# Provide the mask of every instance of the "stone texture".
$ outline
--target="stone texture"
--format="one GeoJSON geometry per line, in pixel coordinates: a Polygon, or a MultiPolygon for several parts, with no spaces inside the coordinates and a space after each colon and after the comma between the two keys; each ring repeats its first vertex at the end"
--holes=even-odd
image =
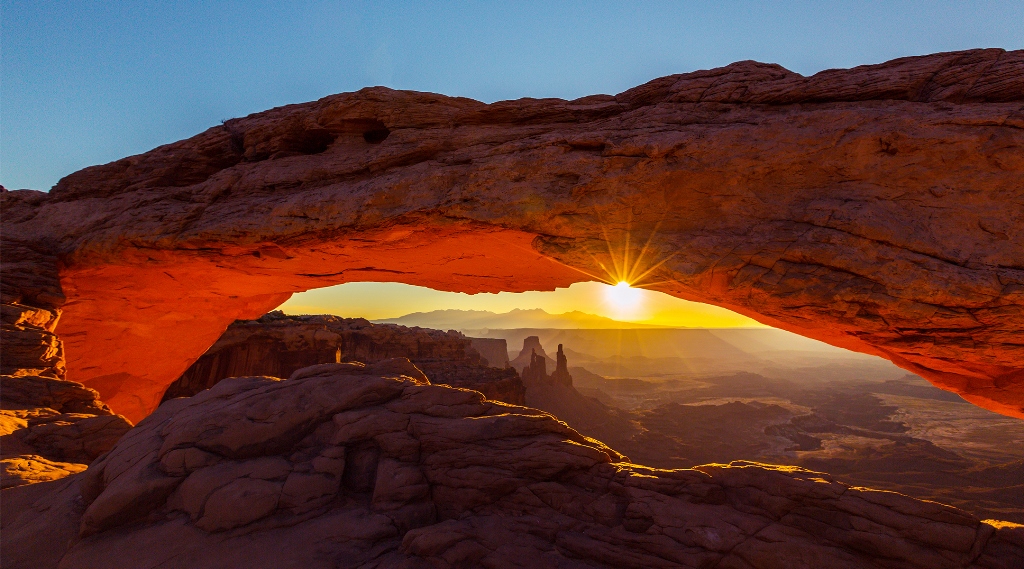
{"type": "Polygon", "coordinates": [[[11,458],[0,460],[0,488],[8,488],[28,484],[33,484],[58,480],[73,474],[86,470],[87,464],[72,462],[59,462],[50,460],[40,456],[28,454],[22,454],[11,458]]]}
{"type": "Polygon", "coordinates": [[[0,483],[3,488],[57,479],[85,469],[88,464],[112,447],[133,425],[122,416],[113,414],[98,398],[98,393],[78,383],[33,375],[2,375],[0,379],[0,483]]]}
{"type": "Polygon", "coordinates": [[[850,487],[813,471],[740,462],[677,470],[657,470],[633,464],[603,443],[584,437],[544,412],[485,400],[477,392],[433,385],[408,360],[389,360],[372,364],[323,364],[298,371],[287,381],[263,377],[230,378],[192,398],[167,401],[83,473],[59,481],[5,490],[2,541],[5,567],[262,567],[720,567],[749,568],[1016,567],[1024,560],[1024,527],[996,521],[983,522],[955,508],[891,493],[850,487]]]}
{"type": "Polygon", "coordinates": [[[27,409],[43,407],[63,412],[98,415],[112,415],[111,409],[99,400],[97,391],[85,387],[80,383],[39,376],[19,375],[15,376],[4,376],[2,400],[0,406],[4,409],[27,409]]]}
{"type": "MultiPolygon", "coordinates": [[[[257,375],[288,377],[298,369],[317,364],[355,361],[367,363],[403,356],[414,362],[433,382],[480,391],[488,398],[514,404],[525,404],[524,387],[514,369],[495,369],[488,366],[473,346],[476,341],[455,331],[446,332],[388,324],[374,324],[364,319],[349,319],[331,315],[291,316],[275,311],[254,320],[233,322],[217,341],[167,389],[162,399],[188,397],[211,387],[224,378],[257,375]]],[[[493,347],[497,342],[482,342],[493,347]]]]}
{"type": "Polygon", "coordinates": [[[99,400],[99,394],[80,383],[64,380],[66,369],[62,342],[54,333],[64,300],[55,266],[55,258],[41,250],[10,239],[5,236],[2,243],[3,257],[0,261],[2,300],[0,304],[0,366],[3,372],[0,376],[0,485],[4,488],[53,480],[84,470],[87,464],[109,449],[132,425],[126,418],[115,414],[99,400]]]}
{"type": "Polygon", "coordinates": [[[851,349],[880,355],[985,408],[1024,418],[1024,248],[1024,111],[1024,51],[985,49],[908,58],[803,77],[776,65],[745,61],[716,69],[660,78],[617,95],[597,95],[572,101],[527,99],[486,104],[464,98],[373,88],[230,120],[192,138],[67,176],[49,193],[3,192],[3,232],[20,243],[48,247],[61,263],[60,283],[68,299],[60,325],[72,379],[98,390],[114,410],[136,420],[155,409],[164,390],[236,319],[255,317],[279,305],[294,292],[349,281],[394,281],[464,292],[542,290],[590,279],[626,280],[673,295],[728,307],[762,322],[851,349]]]}

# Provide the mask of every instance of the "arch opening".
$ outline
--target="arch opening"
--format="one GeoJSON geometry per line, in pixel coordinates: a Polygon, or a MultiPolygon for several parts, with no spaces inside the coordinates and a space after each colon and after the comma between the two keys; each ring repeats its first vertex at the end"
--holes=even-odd
{"type": "Polygon", "coordinates": [[[58,259],[66,303],[57,331],[65,343],[69,378],[98,387],[114,408],[138,420],[154,408],[163,389],[234,320],[264,314],[298,291],[360,280],[392,281],[462,292],[547,290],[589,280],[631,282],[629,261],[618,265],[609,243],[647,261],[640,286],[730,309],[763,323],[852,350],[879,355],[982,407],[1024,418],[1024,280],[1022,191],[1024,132],[1019,128],[1020,54],[992,50],[920,57],[803,77],[756,61],[659,79],[620,94],[569,101],[528,99],[491,104],[440,95],[374,88],[233,119],[189,139],[102,166],[84,169],[61,180],[49,194],[4,192],[4,237],[43,248],[58,259]]]}

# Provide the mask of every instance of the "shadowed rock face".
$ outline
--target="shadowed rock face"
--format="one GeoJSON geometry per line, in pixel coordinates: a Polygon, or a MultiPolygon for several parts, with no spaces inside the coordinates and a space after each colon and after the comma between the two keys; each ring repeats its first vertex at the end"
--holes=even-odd
{"type": "Polygon", "coordinates": [[[485,400],[478,392],[433,385],[407,360],[389,360],[370,365],[324,364],[300,370],[286,381],[263,377],[230,378],[192,398],[167,401],[85,472],[60,481],[13,489],[4,495],[3,545],[5,568],[107,567],[114,558],[118,567],[536,567],[569,568],[650,567],[821,568],[1009,568],[1024,562],[1024,527],[977,519],[958,509],[897,494],[850,487],[811,470],[742,463],[666,471],[635,465],[600,442],[586,438],[542,411],[485,400]]]}
{"type": "MultiPolygon", "coordinates": [[[[487,398],[513,404],[525,404],[525,387],[514,369],[488,367],[474,347],[478,339],[467,338],[459,332],[414,328],[391,324],[375,324],[360,318],[351,319],[328,315],[291,316],[275,311],[255,320],[234,322],[214,345],[168,388],[162,399],[189,397],[229,377],[256,376],[288,377],[298,369],[323,363],[356,362],[368,363],[399,357],[409,358],[434,382],[479,391],[487,398]]],[[[504,350],[505,341],[484,341],[484,345],[496,344],[504,350]]]]}
{"type": "Polygon", "coordinates": [[[655,80],[615,96],[598,95],[573,101],[527,99],[490,104],[439,95],[373,88],[230,120],[195,137],[65,177],[50,193],[4,193],[3,234],[50,248],[60,259],[60,280],[68,299],[60,325],[72,378],[98,390],[114,410],[137,420],[154,410],[164,390],[236,319],[257,317],[302,290],[350,281],[394,281],[464,292],[543,290],[593,278],[619,280],[624,252],[641,261],[633,275],[645,287],[730,308],[769,324],[844,347],[880,355],[985,408],[1024,418],[1024,185],[1024,53],[994,49],[931,55],[803,77],[775,65],[748,62],[655,80]]]}

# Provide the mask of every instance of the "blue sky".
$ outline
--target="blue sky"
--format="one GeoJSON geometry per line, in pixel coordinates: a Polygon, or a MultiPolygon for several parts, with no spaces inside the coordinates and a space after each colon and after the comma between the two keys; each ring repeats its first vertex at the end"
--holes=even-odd
{"type": "Polygon", "coordinates": [[[86,166],[104,163],[193,135],[225,119],[371,85],[438,92],[491,101],[527,96],[572,98],[595,93],[615,93],[662,75],[713,67],[744,59],[774,62],[806,75],[828,68],[874,63],[897,57],[977,47],[1024,48],[1024,2],[555,2],[256,2],[59,2],[2,0],[0,20],[0,183],[9,188],[48,189],[61,177],[86,166]]]}

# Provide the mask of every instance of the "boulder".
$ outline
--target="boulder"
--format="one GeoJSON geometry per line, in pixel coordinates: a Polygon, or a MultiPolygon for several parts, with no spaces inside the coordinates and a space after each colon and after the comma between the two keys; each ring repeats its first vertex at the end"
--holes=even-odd
{"type": "Polygon", "coordinates": [[[664,471],[629,463],[622,455],[538,410],[486,400],[477,392],[430,384],[409,360],[389,360],[373,364],[323,364],[297,371],[289,380],[261,377],[229,378],[192,398],[167,401],[85,471],[60,481],[5,490],[2,540],[5,568],[273,567],[741,567],[745,568],[1012,567],[1024,560],[1020,525],[978,520],[955,508],[887,492],[848,487],[824,474],[801,469],[740,462],[664,471]]]}

